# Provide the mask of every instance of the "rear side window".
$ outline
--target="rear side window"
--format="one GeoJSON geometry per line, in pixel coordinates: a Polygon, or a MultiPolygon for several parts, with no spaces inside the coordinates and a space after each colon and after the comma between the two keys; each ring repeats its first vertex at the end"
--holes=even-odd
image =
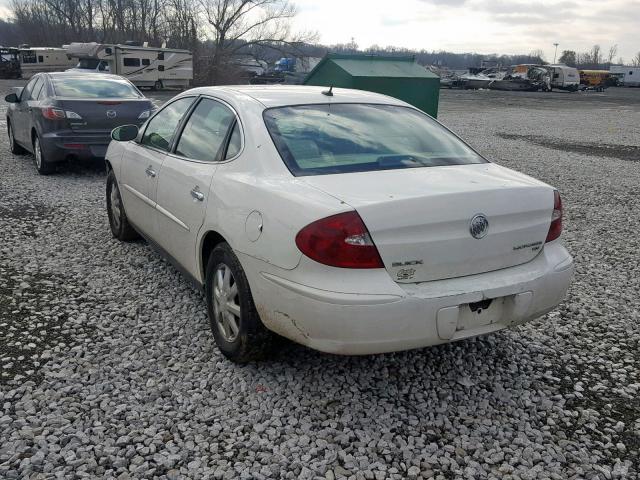
{"type": "Polygon", "coordinates": [[[193,101],[193,97],[187,97],[176,100],[165,107],[149,121],[141,141],[141,144],[162,150],[168,151],[170,147],[178,125],[193,101]]]}
{"type": "Polygon", "coordinates": [[[176,149],[176,154],[191,159],[203,161],[214,161],[218,159],[221,150],[224,146],[228,131],[235,118],[234,113],[227,107],[221,103],[211,99],[203,98],[196,107],[185,125],[176,149]]]}
{"type": "Polygon", "coordinates": [[[138,58],[131,58],[127,57],[123,59],[123,63],[125,67],[139,67],[140,65],[140,59],[138,58]]]}
{"type": "Polygon", "coordinates": [[[282,158],[291,172],[296,176],[328,174],[482,163],[487,162],[454,135],[426,114],[407,107],[388,105],[360,104],[318,104],[267,109],[264,113],[265,123],[282,158]]]}
{"type": "Polygon", "coordinates": [[[149,66],[150,64],[150,60],[146,58],[144,59],[142,59],[142,65],[145,66],[149,66]]]}
{"type": "Polygon", "coordinates": [[[27,86],[23,92],[22,96],[22,100],[29,100],[36,99],[38,95],[43,84],[43,80],[42,77],[38,77],[31,81],[27,86]]]}
{"type": "Polygon", "coordinates": [[[31,98],[36,100],[39,99],[42,90],[44,85],[44,81],[42,77],[39,77],[31,93],[31,98]]]}
{"type": "Polygon", "coordinates": [[[27,100],[31,98],[31,93],[36,83],[38,82],[39,78],[32,78],[27,84],[22,91],[21,96],[21,101],[27,100]]]}
{"type": "Polygon", "coordinates": [[[96,78],[95,76],[87,77],[78,76],[80,77],[52,77],[52,82],[56,95],[61,97],[76,98],[141,98],[142,96],[138,90],[127,80],[115,78],[96,78]]]}
{"type": "Polygon", "coordinates": [[[229,142],[225,156],[225,159],[229,159],[234,157],[239,154],[242,146],[241,139],[240,127],[238,121],[234,125],[233,130],[230,136],[229,142]]]}

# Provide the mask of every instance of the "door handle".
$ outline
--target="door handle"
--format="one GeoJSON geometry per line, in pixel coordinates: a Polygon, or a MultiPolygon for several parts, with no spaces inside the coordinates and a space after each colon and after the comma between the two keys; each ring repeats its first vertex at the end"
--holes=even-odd
{"type": "Polygon", "coordinates": [[[204,193],[201,192],[197,186],[195,188],[190,191],[191,195],[194,199],[199,201],[203,201],[205,197],[204,193]]]}
{"type": "Polygon", "coordinates": [[[148,176],[152,177],[156,177],[156,172],[152,167],[151,165],[147,167],[145,171],[148,176]]]}

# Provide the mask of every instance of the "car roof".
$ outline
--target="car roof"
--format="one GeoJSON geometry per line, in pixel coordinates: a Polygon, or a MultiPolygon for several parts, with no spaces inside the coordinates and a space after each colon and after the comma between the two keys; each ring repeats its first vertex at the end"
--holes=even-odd
{"type": "Polygon", "coordinates": [[[361,90],[337,88],[332,89],[333,96],[323,95],[330,87],[293,85],[240,85],[236,86],[204,87],[192,89],[187,92],[215,96],[216,92],[224,92],[232,96],[249,96],[261,103],[267,108],[291,105],[313,104],[320,103],[367,103],[401,105],[407,105],[403,102],[395,98],[380,94],[361,90]]]}

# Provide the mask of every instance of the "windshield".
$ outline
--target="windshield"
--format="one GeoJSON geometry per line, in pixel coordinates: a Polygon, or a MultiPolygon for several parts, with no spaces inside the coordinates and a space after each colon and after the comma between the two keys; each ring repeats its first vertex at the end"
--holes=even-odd
{"type": "Polygon", "coordinates": [[[76,68],[82,69],[86,69],[95,70],[99,64],[100,60],[96,59],[80,59],[80,60],[76,68]]]}
{"type": "Polygon", "coordinates": [[[407,107],[387,105],[361,104],[321,104],[272,108],[264,112],[265,123],[280,155],[293,175],[300,176],[453,165],[485,163],[487,162],[449,131],[425,114],[407,107]]]}
{"type": "Polygon", "coordinates": [[[57,96],[72,98],[141,98],[142,96],[138,90],[129,82],[123,79],[111,78],[108,79],[98,78],[92,75],[86,78],[78,77],[53,77],[52,79],[55,92],[57,96]]]}

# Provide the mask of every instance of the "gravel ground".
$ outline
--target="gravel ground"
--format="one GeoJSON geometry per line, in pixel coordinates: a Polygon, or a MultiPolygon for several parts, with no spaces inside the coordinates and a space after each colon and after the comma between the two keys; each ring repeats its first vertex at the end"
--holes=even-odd
{"type": "MultiPolygon", "coordinates": [[[[290,345],[269,362],[241,367],[224,360],[215,348],[208,328],[203,297],[143,242],[124,244],[111,238],[105,213],[104,174],[99,166],[70,165],[52,177],[38,177],[29,156],[11,156],[4,133],[0,145],[0,478],[238,478],[365,479],[436,478],[587,479],[638,478],[640,441],[640,255],[640,196],[640,90],[612,89],[603,94],[540,94],[447,91],[442,94],[441,119],[488,157],[556,185],[563,194],[566,216],[564,238],[576,261],[576,278],[565,302],[555,312],[525,326],[477,339],[416,351],[365,357],[334,357],[290,345]]],[[[0,129],[5,130],[3,104],[0,129]]]]}

